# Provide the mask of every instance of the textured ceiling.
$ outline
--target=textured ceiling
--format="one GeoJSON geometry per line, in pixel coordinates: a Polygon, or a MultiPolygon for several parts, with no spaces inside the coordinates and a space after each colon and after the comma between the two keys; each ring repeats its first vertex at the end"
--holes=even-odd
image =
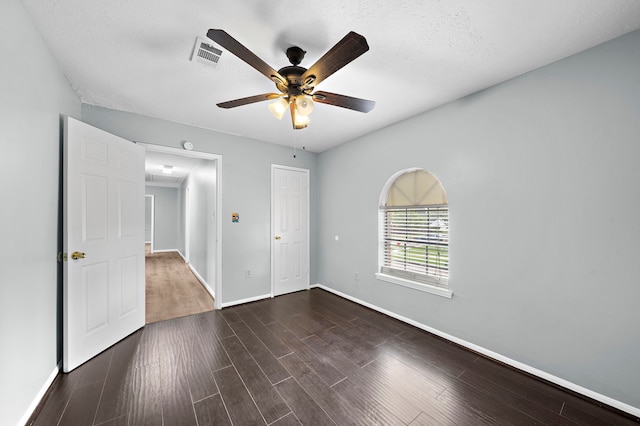
{"type": "Polygon", "coordinates": [[[213,0],[22,0],[82,102],[118,110],[128,111],[260,140],[319,152],[588,48],[640,28],[640,0],[423,0],[341,0],[285,2],[254,0],[232,2],[213,0]],[[224,29],[276,70],[288,64],[284,51],[294,44],[308,51],[301,66],[308,67],[351,30],[366,37],[371,50],[318,85],[321,90],[377,101],[374,110],[366,114],[327,105],[316,105],[308,128],[294,131],[287,119],[278,122],[268,110],[268,101],[227,110],[216,107],[218,102],[274,91],[273,82],[226,51],[215,69],[190,60],[196,37],[205,37],[209,28],[224,29]]]}
{"type": "Polygon", "coordinates": [[[192,172],[199,166],[203,159],[148,150],[145,155],[145,180],[148,185],[171,187],[179,187],[192,172]],[[162,171],[165,166],[169,166],[173,169],[171,174],[167,174],[162,171]]]}

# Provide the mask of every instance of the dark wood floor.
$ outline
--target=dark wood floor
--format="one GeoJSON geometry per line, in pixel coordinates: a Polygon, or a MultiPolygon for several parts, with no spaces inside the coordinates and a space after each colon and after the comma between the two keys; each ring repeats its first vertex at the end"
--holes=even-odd
{"type": "Polygon", "coordinates": [[[321,290],[314,289],[249,304],[148,325],[69,374],[57,377],[29,424],[37,425],[265,425],[441,425],[513,424],[518,425],[611,425],[638,424],[629,419],[486,359],[422,331],[321,290]]]}

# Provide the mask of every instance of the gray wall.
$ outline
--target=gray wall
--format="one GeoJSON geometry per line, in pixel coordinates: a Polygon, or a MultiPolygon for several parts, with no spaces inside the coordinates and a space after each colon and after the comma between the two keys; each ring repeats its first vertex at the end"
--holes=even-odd
{"type": "Polygon", "coordinates": [[[153,210],[152,206],[154,202],[153,198],[149,196],[145,196],[145,243],[151,242],[153,235],[153,210]]]}
{"type": "Polygon", "coordinates": [[[145,191],[147,195],[154,195],[155,204],[154,243],[154,251],[167,250],[178,250],[180,246],[179,240],[180,212],[179,188],[153,186],[147,185],[145,191]]]}
{"type": "Polygon", "coordinates": [[[216,253],[215,249],[216,227],[215,205],[216,189],[216,168],[215,161],[209,160],[201,160],[197,168],[192,171],[185,182],[184,191],[189,190],[190,216],[189,263],[208,284],[213,289],[215,281],[215,263],[216,253]]]}
{"type": "Polygon", "coordinates": [[[640,32],[634,33],[320,154],[318,161],[318,280],[322,284],[635,407],[640,407],[640,284],[640,192],[638,162],[640,158],[640,32]],[[395,172],[410,167],[422,167],[439,177],[448,194],[450,211],[450,286],[456,293],[451,300],[376,280],[378,199],[385,183],[395,172]],[[354,270],[360,273],[360,281],[354,281],[354,270]]]}
{"type": "Polygon", "coordinates": [[[317,154],[298,150],[297,158],[293,158],[293,149],[278,145],[265,143],[130,113],[83,105],[82,118],[87,123],[129,140],[179,148],[182,141],[187,140],[195,145],[194,150],[222,155],[222,177],[218,186],[222,204],[222,226],[220,237],[222,241],[222,295],[215,295],[224,303],[270,294],[270,223],[271,163],[310,169],[310,191],[311,216],[310,249],[311,266],[310,277],[312,283],[316,282],[317,270],[315,261],[317,252],[315,223],[317,177],[316,172],[317,154]],[[230,215],[234,212],[240,213],[240,223],[232,223],[230,215]],[[252,278],[246,279],[243,273],[247,269],[252,270],[252,278]]]}
{"type": "Polygon", "coordinates": [[[53,372],[60,358],[61,272],[55,259],[61,247],[60,177],[61,113],[80,118],[80,103],[19,0],[1,0],[0,6],[0,139],[3,161],[0,171],[0,190],[3,206],[0,211],[0,333],[3,348],[0,355],[0,425],[16,425],[53,372]]]}

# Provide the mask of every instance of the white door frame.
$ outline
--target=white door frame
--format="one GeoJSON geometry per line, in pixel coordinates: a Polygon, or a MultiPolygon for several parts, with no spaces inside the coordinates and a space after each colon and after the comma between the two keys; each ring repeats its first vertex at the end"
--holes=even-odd
{"type": "Polygon", "coordinates": [[[155,227],[155,195],[151,194],[145,194],[145,198],[149,197],[151,200],[151,209],[150,216],[151,214],[150,223],[150,228],[151,226],[150,235],[150,253],[154,253],[155,227]]]}
{"type": "Polygon", "coordinates": [[[186,263],[190,264],[190,244],[191,222],[191,206],[190,191],[190,187],[185,187],[184,196],[185,196],[183,205],[184,229],[184,259],[186,263]]]}
{"type": "MultiPolygon", "coordinates": [[[[275,271],[276,270],[275,265],[276,259],[275,255],[276,251],[275,244],[275,221],[276,219],[275,204],[276,199],[275,194],[275,170],[278,169],[301,172],[306,175],[307,185],[307,215],[306,219],[307,225],[307,234],[306,238],[307,242],[306,253],[307,259],[306,259],[308,268],[310,268],[310,171],[309,169],[273,164],[271,164],[271,229],[270,233],[271,237],[271,298],[275,297],[275,286],[276,282],[275,271]]],[[[307,289],[310,289],[310,271],[307,269],[307,289]]]]}
{"type": "MultiPolygon", "coordinates": [[[[221,250],[222,216],[221,212],[222,208],[221,197],[222,187],[222,156],[217,154],[208,153],[196,151],[191,151],[146,143],[137,142],[138,145],[142,146],[148,151],[157,152],[188,157],[197,158],[216,161],[216,203],[215,201],[217,234],[216,243],[216,257],[215,261],[216,265],[215,281],[213,286],[215,295],[214,300],[214,309],[221,309],[222,293],[221,287],[222,279],[222,252],[221,250]]],[[[184,251],[188,251],[187,247],[184,251]]]]}

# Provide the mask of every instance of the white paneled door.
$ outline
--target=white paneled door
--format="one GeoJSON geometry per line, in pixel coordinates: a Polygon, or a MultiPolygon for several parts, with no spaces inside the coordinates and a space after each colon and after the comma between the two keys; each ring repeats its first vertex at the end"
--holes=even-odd
{"type": "Polygon", "coordinates": [[[145,321],[144,253],[145,206],[144,169],[145,149],[135,144],[66,116],[64,124],[63,211],[63,371],[70,371],[143,326],[145,321]]]}
{"type": "Polygon", "coordinates": [[[273,165],[272,170],[272,294],[276,296],[309,288],[309,170],[273,165]]]}

